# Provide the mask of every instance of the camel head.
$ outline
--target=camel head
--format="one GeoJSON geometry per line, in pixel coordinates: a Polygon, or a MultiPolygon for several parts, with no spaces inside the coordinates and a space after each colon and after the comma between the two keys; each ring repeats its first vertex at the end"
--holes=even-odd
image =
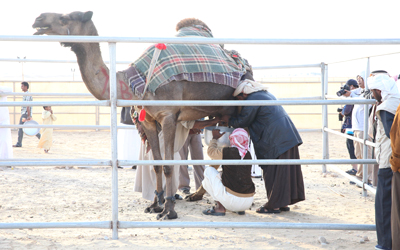
{"type": "Polygon", "coordinates": [[[90,36],[94,36],[98,35],[95,26],[91,20],[93,13],[92,11],[82,12],[76,11],[68,14],[50,13],[43,13],[38,17],[36,19],[32,27],[37,30],[33,35],[67,35],[90,36]]]}

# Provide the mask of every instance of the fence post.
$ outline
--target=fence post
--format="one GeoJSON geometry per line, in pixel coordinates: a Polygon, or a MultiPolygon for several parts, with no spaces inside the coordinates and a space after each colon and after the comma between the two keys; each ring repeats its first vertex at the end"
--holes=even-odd
{"type": "MultiPolygon", "coordinates": [[[[364,141],[365,143],[369,136],[368,133],[369,108],[369,104],[365,104],[364,107],[364,128],[363,135],[364,141]]],[[[364,79],[365,88],[366,92],[369,89],[367,83],[367,79],[370,73],[370,59],[368,56],[367,61],[366,69],[364,79]]],[[[368,164],[363,164],[363,181],[364,185],[368,185],[368,164]]],[[[363,146],[363,159],[367,159],[368,157],[368,147],[364,142],[363,146]]],[[[363,185],[362,197],[367,197],[367,190],[366,190],[363,185]]]]}
{"type": "Polygon", "coordinates": [[[109,42],[110,65],[110,69],[109,73],[110,79],[110,92],[111,114],[111,153],[112,175],[112,239],[118,239],[118,177],[117,154],[117,96],[116,73],[116,42],[109,42]]]}
{"type": "MultiPolygon", "coordinates": [[[[14,106],[13,109],[13,119],[14,123],[12,124],[16,124],[16,106],[14,106]]],[[[15,82],[13,82],[13,92],[16,92],[15,82]]],[[[16,97],[17,96],[13,95],[13,102],[16,102],[16,97]]],[[[17,130],[18,132],[18,129],[17,130]]]]}
{"type": "MultiPolygon", "coordinates": [[[[328,149],[328,133],[323,129],[328,126],[328,118],[327,105],[322,105],[322,125],[323,153],[323,157],[321,158],[325,159],[329,158],[328,149]]],[[[326,64],[322,62],[321,65],[321,83],[322,95],[321,93],[322,100],[326,100],[327,90],[327,66],[326,64]]],[[[322,164],[322,172],[325,173],[327,172],[326,164],[322,164]]]]}
{"type": "MultiPolygon", "coordinates": [[[[100,116],[100,108],[99,106],[95,106],[95,121],[96,125],[100,125],[100,120],[99,122],[100,116]]],[[[96,129],[96,131],[99,131],[99,129],[96,129]]]]}
{"type": "MultiPolygon", "coordinates": [[[[328,73],[328,64],[325,64],[325,82],[324,80],[325,88],[324,86],[325,92],[325,97],[328,93],[329,80],[328,73]]],[[[325,147],[325,159],[329,159],[330,158],[329,151],[329,134],[330,133],[326,132],[325,147]]],[[[324,123],[325,123],[324,127],[328,127],[328,122],[329,116],[328,109],[328,105],[325,105],[325,110],[326,114],[324,123]]]]}

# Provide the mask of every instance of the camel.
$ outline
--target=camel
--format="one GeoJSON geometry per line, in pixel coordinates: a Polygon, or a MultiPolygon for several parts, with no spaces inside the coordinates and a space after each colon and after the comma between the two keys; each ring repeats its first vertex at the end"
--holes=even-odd
{"type": "MultiPolygon", "coordinates": [[[[200,119],[207,116],[216,117],[234,113],[235,107],[201,107],[177,106],[171,107],[147,106],[143,108],[147,114],[142,124],[154,156],[154,160],[162,160],[156,126],[156,122],[161,124],[165,140],[165,160],[173,160],[173,153],[176,123],[180,121],[187,121],[200,119]]],[[[93,96],[100,100],[106,100],[110,98],[109,83],[109,71],[102,58],[99,43],[61,43],[64,47],[69,47],[76,55],[82,78],[87,88],[93,96]]],[[[232,94],[235,88],[224,85],[207,82],[173,81],[158,88],[154,94],[148,92],[144,93],[143,100],[233,100],[232,94]]],[[[68,14],[50,13],[42,13],[35,21],[32,27],[37,30],[33,35],[58,35],[99,36],[92,19],[93,12],[89,11],[85,12],[76,11],[68,14]]],[[[144,212],[158,212],[157,219],[177,219],[171,185],[172,166],[159,166],[153,166],[157,177],[157,188],[154,202],[144,212]],[[165,204],[163,197],[156,194],[162,194],[162,170],[166,177],[166,193],[165,204]]],[[[120,71],[116,74],[117,84],[117,98],[127,100],[139,100],[130,87],[124,72],[120,71]]]]}

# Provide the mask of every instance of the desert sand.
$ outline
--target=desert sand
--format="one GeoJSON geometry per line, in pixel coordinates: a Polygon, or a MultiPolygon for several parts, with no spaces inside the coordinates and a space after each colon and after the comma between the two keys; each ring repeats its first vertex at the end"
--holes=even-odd
{"type": "MultiPolygon", "coordinates": [[[[119,229],[119,240],[112,240],[111,229],[38,229],[0,230],[0,249],[164,249],[372,249],[376,244],[376,231],[326,230],[226,229],[188,229],[160,228],[158,229],[119,229]],[[328,244],[324,245],[318,242],[319,237],[324,237],[328,244]]],[[[0,222],[50,222],[111,221],[111,169],[107,167],[94,167],[30,167],[0,168],[0,222]]],[[[242,216],[229,212],[223,217],[204,216],[201,211],[211,206],[212,202],[207,194],[203,200],[189,203],[183,200],[176,201],[176,209],[179,218],[173,221],[246,222],[281,222],[374,224],[374,195],[369,193],[367,198],[362,197],[360,188],[349,184],[348,180],[329,169],[326,175],[322,174],[320,165],[302,165],[306,192],[306,200],[290,207],[291,211],[273,215],[256,213],[255,209],[267,201],[263,181],[257,177],[253,179],[256,186],[256,193],[253,207],[242,216]]],[[[111,158],[110,147],[110,135],[108,131],[64,131],[54,130],[54,146],[47,155],[37,147],[38,138],[25,136],[22,148],[14,148],[14,158],[43,159],[107,159],[111,158]]],[[[119,221],[156,221],[156,214],[145,214],[143,209],[151,203],[141,198],[141,194],[133,191],[136,169],[119,169],[119,221]]],[[[300,147],[301,159],[318,159],[322,157],[322,133],[300,133],[304,142],[300,147]]],[[[330,159],[349,159],[344,138],[330,134],[330,159]]],[[[12,131],[13,142],[17,141],[17,131],[12,131]]],[[[350,165],[340,165],[341,170],[348,170],[350,165]]]]}

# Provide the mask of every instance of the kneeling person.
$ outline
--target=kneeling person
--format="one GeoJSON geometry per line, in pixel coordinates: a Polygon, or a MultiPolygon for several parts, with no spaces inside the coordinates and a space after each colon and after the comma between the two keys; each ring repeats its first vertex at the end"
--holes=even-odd
{"type": "MultiPolygon", "coordinates": [[[[205,190],[209,193],[216,203],[215,207],[203,211],[204,215],[224,216],[227,209],[237,213],[243,215],[245,210],[249,208],[252,204],[255,191],[255,187],[251,177],[251,171],[252,165],[222,165],[222,175],[217,170],[219,166],[212,166],[205,169],[204,178],[202,184],[205,190]]],[[[249,151],[249,137],[247,132],[243,128],[238,128],[233,131],[229,138],[231,147],[218,148],[217,141],[224,133],[220,134],[220,130],[216,129],[212,130],[213,138],[211,141],[207,152],[210,158],[214,160],[229,160],[244,159],[253,160],[249,151]]]]}

